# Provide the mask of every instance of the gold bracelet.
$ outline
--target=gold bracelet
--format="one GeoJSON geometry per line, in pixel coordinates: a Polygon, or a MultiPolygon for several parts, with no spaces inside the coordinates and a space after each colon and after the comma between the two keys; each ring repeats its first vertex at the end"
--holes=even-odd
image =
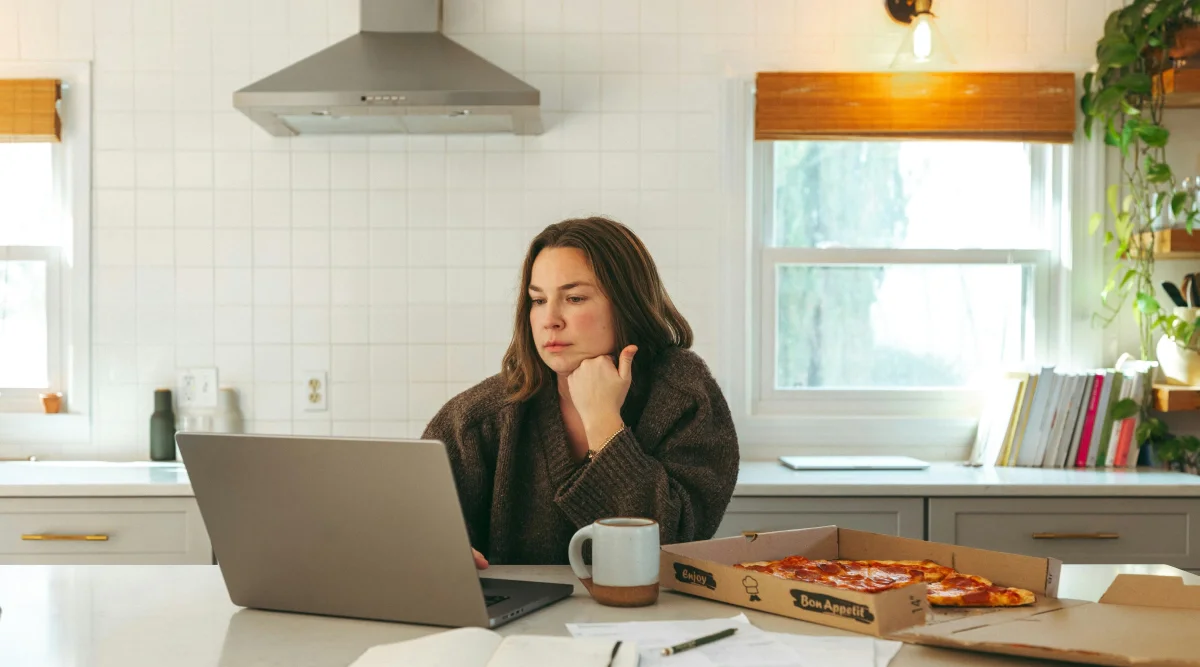
{"type": "Polygon", "coordinates": [[[584,461],[590,463],[598,453],[604,449],[627,428],[624,424],[617,431],[604,442],[600,449],[595,450],[589,448],[588,452],[584,461]]]}

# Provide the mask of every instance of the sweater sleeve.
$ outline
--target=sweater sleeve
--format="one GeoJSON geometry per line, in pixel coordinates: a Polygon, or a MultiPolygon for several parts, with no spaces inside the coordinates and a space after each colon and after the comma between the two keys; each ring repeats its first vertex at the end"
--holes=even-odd
{"type": "Polygon", "coordinates": [[[422,439],[441,441],[445,444],[471,544],[486,557],[489,552],[489,528],[492,485],[486,462],[483,431],[479,425],[470,423],[464,414],[465,410],[453,400],[445,405],[426,427],[422,439]]]}
{"type": "Polygon", "coordinates": [[[643,444],[629,427],[584,465],[573,464],[565,455],[551,462],[551,473],[557,485],[556,504],[577,527],[608,516],[634,516],[652,518],[660,524],[660,539],[663,544],[709,539],[715,533],[732,496],[738,473],[738,444],[731,415],[715,381],[707,377],[703,395],[693,396],[680,392],[654,398],[656,415],[669,425],[662,431],[646,424],[643,444]],[[658,446],[647,446],[651,440],[658,446]]]}

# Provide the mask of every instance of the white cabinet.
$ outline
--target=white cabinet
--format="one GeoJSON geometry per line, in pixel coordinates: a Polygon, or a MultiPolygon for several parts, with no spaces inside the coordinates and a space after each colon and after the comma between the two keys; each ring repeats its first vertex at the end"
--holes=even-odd
{"type": "Polygon", "coordinates": [[[833,525],[846,528],[924,540],[924,498],[879,497],[841,498],[817,497],[734,497],[731,502],[715,536],[719,538],[739,535],[745,532],[764,532],[833,525]]]}
{"type": "Polygon", "coordinates": [[[213,564],[211,545],[194,497],[10,497],[0,499],[0,564],[213,564]]]}
{"type": "Polygon", "coordinates": [[[1164,563],[1180,568],[1200,568],[1200,498],[1019,498],[929,498],[929,540],[1005,552],[1062,559],[1065,563],[1164,563]]]}

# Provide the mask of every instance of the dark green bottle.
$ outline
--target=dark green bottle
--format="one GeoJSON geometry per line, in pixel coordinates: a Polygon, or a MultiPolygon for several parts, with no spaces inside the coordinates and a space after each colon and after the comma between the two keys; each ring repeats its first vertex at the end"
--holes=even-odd
{"type": "Polygon", "coordinates": [[[155,402],[155,409],[150,419],[150,459],[156,461],[172,461],[176,460],[175,451],[175,444],[176,422],[172,402],[172,392],[168,389],[157,389],[154,394],[155,402]]]}

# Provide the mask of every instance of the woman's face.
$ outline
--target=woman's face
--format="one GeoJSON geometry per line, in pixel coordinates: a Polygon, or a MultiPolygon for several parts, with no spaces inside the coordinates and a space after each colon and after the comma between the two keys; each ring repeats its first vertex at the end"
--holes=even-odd
{"type": "Polygon", "coordinates": [[[568,374],[575,370],[583,360],[614,352],[615,341],[612,305],[599,287],[598,282],[582,251],[575,248],[545,248],[536,256],[532,268],[528,297],[531,301],[530,322],[534,341],[541,359],[557,374],[568,374]]]}

